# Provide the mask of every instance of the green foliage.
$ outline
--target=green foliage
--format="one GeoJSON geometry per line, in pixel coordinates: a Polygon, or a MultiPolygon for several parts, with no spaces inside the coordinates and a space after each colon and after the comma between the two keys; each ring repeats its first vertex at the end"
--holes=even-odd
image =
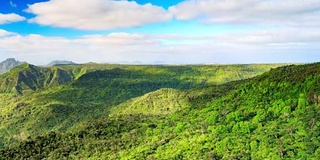
{"type": "MultiPolygon", "coordinates": [[[[319,110],[320,78],[320,63],[303,65],[279,67],[254,78],[217,85],[219,77],[211,76],[212,69],[216,69],[215,74],[226,74],[240,68],[246,68],[245,73],[256,72],[246,65],[234,66],[179,66],[175,67],[167,66],[121,66],[97,71],[90,68],[76,79],[62,85],[58,85],[21,96],[13,94],[1,94],[0,99],[6,100],[0,103],[1,115],[0,141],[3,148],[0,152],[0,159],[320,159],[320,114],[319,110]]],[[[71,66],[64,66],[66,70],[71,70],[71,66]]]]}

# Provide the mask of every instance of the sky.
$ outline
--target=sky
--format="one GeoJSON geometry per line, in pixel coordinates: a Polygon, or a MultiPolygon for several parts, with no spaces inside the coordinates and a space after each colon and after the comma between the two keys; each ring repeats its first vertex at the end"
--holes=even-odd
{"type": "Polygon", "coordinates": [[[251,63],[311,63],[320,61],[320,0],[136,0],[7,0],[0,0],[0,61],[12,58],[38,65],[46,64],[53,60],[69,60],[78,63],[94,62],[103,63],[182,64],[228,64],[251,63]]]}

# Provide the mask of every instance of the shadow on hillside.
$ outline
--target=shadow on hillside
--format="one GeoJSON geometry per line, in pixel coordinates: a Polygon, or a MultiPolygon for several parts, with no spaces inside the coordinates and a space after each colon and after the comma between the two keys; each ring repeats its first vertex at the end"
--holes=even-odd
{"type": "Polygon", "coordinates": [[[46,113],[44,113],[46,118],[40,121],[40,123],[34,125],[39,125],[39,128],[46,127],[54,127],[57,129],[64,129],[85,119],[88,120],[97,118],[107,116],[112,106],[115,106],[132,98],[139,97],[147,93],[155,91],[163,88],[186,89],[194,88],[204,86],[204,83],[196,83],[189,81],[180,80],[181,72],[179,75],[179,70],[173,71],[168,70],[168,73],[161,73],[155,74],[136,71],[131,71],[117,68],[111,70],[97,71],[85,74],[72,83],[61,86],[53,87],[43,92],[37,92],[34,101],[35,104],[42,104],[47,101],[46,113]],[[56,104],[49,104],[53,102],[56,104]]]}
{"type": "Polygon", "coordinates": [[[194,88],[206,85],[202,83],[198,83],[186,80],[181,80],[179,74],[173,75],[172,74],[177,72],[171,72],[171,75],[164,73],[156,74],[146,73],[135,71],[130,71],[116,68],[111,70],[99,71],[88,73],[82,76],[77,80],[70,84],[65,85],[61,88],[62,87],[56,87],[49,90],[53,91],[49,94],[41,94],[37,97],[40,101],[43,100],[47,101],[50,100],[58,101],[67,104],[76,104],[81,106],[84,104],[97,104],[116,105],[127,100],[132,98],[141,96],[147,93],[163,88],[186,89],[194,88]]]}

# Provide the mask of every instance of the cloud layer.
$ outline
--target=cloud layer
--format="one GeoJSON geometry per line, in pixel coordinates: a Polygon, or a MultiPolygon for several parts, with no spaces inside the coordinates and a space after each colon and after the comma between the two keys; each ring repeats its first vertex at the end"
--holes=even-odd
{"type": "Polygon", "coordinates": [[[102,0],[52,0],[47,2],[37,3],[29,6],[27,12],[37,15],[28,21],[31,22],[43,25],[47,25],[59,27],[73,28],[87,30],[99,30],[112,29],[125,28],[139,26],[151,23],[170,21],[172,19],[172,15],[162,8],[157,6],[152,5],[149,3],[144,5],[140,5],[133,1],[124,1],[102,0]]]}
{"type": "Polygon", "coordinates": [[[173,6],[166,10],[161,7],[150,4],[140,5],[134,1],[120,0],[122,1],[108,0],[51,0],[46,2],[37,3],[30,5],[26,11],[35,15],[29,22],[51,26],[67,28],[73,28],[85,30],[106,30],[132,27],[145,25],[145,24],[171,21],[174,17],[179,20],[197,20],[209,24],[248,25],[278,26],[301,27],[320,27],[320,0],[309,0],[302,2],[299,0],[213,0],[187,0],[173,6]]]}
{"type": "MultiPolygon", "coordinates": [[[[309,62],[320,61],[320,0],[308,0],[303,2],[296,0],[186,0],[166,10],[161,7],[150,4],[140,5],[134,1],[120,0],[50,0],[50,1],[32,4],[25,11],[35,15],[27,21],[37,24],[57,27],[87,30],[106,30],[141,26],[151,23],[170,22],[165,25],[176,27],[173,31],[179,30],[185,24],[179,22],[177,27],[176,21],[172,21],[174,16],[181,21],[191,21],[195,20],[208,26],[217,25],[217,31],[213,31],[215,27],[206,34],[195,36],[190,35],[197,35],[197,27],[190,29],[190,33],[178,34],[161,34],[155,31],[151,34],[127,33],[122,32],[106,34],[89,34],[93,32],[82,32],[89,35],[79,35],[75,38],[70,39],[65,37],[49,37],[33,34],[23,35],[0,29],[0,59],[11,57],[37,64],[44,64],[54,59],[66,59],[81,62],[94,61],[99,62],[130,62],[138,60],[147,63],[152,63],[156,61],[163,61],[169,63],[239,63],[290,62],[309,62]],[[244,28],[241,30],[234,29],[237,27],[244,28]]],[[[0,24],[26,20],[25,18],[15,14],[0,14],[0,24]]]]}
{"type": "Polygon", "coordinates": [[[0,13],[0,24],[4,24],[9,23],[22,21],[26,20],[26,18],[16,14],[15,13],[5,14],[0,13]]]}
{"type": "Polygon", "coordinates": [[[302,25],[307,26],[320,26],[320,0],[309,0],[305,1],[297,0],[187,0],[169,8],[170,12],[174,14],[178,20],[184,20],[197,19],[207,23],[212,23],[243,24],[254,23],[252,24],[275,25],[279,25],[298,26],[302,25]]]}
{"type": "Polygon", "coordinates": [[[89,35],[83,36],[73,39],[69,39],[62,37],[48,37],[32,34],[25,36],[0,30],[0,59],[7,57],[13,57],[23,61],[27,61],[36,64],[45,64],[54,59],[65,59],[77,62],[87,62],[91,61],[98,62],[102,62],[121,63],[125,61],[128,63],[138,60],[147,63],[152,63],[156,61],[161,61],[174,64],[185,63],[243,63],[292,62],[308,62],[319,61],[320,57],[318,52],[320,49],[320,30],[315,30],[301,31],[292,29],[285,32],[279,31],[261,31],[246,33],[227,34],[216,36],[192,36],[170,35],[152,35],[124,33],[113,33],[105,35],[89,35]]]}

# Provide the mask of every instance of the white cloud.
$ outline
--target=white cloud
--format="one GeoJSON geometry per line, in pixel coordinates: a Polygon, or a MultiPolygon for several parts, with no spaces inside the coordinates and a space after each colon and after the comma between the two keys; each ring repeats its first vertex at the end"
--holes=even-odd
{"type": "Polygon", "coordinates": [[[298,0],[187,0],[169,8],[169,11],[175,15],[177,19],[182,20],[198,19],[207,23],[217,23],[240,24],[245,24],[250,23],[254,24],[290,26],[320,26],[320,0],[308,0],[304,1],[298,0]]]}
{"type": "Polygon", "coordinates": [[[104,35],[88,35],[76,40],[76,42],[88,44],[92,44],[109,45],[116,45],[120,46],[127,45],[154,45],[158,44],[158,41],[152,39],[148,39],[146,35],[137,34],[121,33],[110,33],[112,34],[104,35]]]}
{"type": "Polygon", "coordinates": [[[10,6],[15,8],[16,6],[17,8],[17,3],[16,5],[13,1],[8,2],[10,3],[10,6]]]}
{"type": "Polygon", "coordinates": [[[172,15],[162,8],[149,3],[144,5],[139,5],[134,1],[130,1],[122,0],[120,1],[110,0],[50,0],[52,1],[37,3],[30,5],[26,11],[32,13],[36,15],[35,17],[29,20],[29,22],[45,25],[60,27],[73,28],[87,30],[95,30],[114,29],[131,27],[140,26],[146,24],[152,23],[169,21],[172,19],[172,15]]]}
{"type": "Polygon", "coordinates": [[[5,59],[9,57],[13,57],[22,61],[26,61],[36,64],[45,64],[56,59],[65,59],[77,62],[124,62],[122,61],[132,62],[138,60],[147,63],[152,63],[156,61],[162,61],[168,63],[244,63],[289,62],[309,62],[320,61],[320,31],[313,29],[302,31],[294,29],[284,31],[262,31],[243,33],[227,34],[216,36],[194,36],[172,35],[154,35],[121,33],[113,33],[105,35],[89,35],[80,37],[73,39],[69,39],[62,37],[49,37],[38,35],[30,35],[24,36],[2,30],[0,30],[0,59],[5,59]]]}
{"type": "Polygon", "coordinates": [[[26,18],[16,14],[15,13],[5,14],[0,13],[0,24],[3,24],[15,22],[24,21],[26,18]]]}
{"type": "Polygon", "coordinates": [[[10,36],[17,35],[15,33],[9,32],[5,30],[1,29],[0,30],[0,38],[10,36]]]}
{"type": "Polygon", "coordinates": [[[214,38],[220,41],[219,42],[227,43],[240,44],[261,45],[274,45],[281,44],[279,45],[288,44],[301,44],[316,43],[320,43],[320,30],[311,28],[309,29],[302,29],[304,30],[293,28],[284,28],[282,29],[272,30],[249,32],[243,33],[225,34],[221,36],[214,38]]]}

